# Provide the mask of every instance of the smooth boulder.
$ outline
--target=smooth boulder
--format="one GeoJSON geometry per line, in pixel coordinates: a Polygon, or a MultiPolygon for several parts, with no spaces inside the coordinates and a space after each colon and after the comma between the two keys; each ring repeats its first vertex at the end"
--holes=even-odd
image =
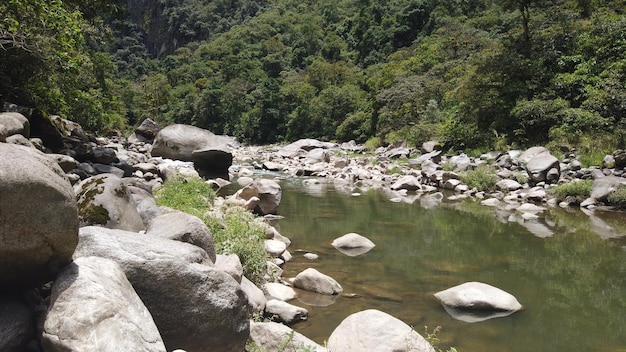
{"type": "Polygon", "coordinates": [[[436,293],[435,296],[444,306],[453,308],[469,310],[475,310],[508,311],[512,312],[521,310],[522,306],[514,296],[509,293],[498,288],[481,282],[467,282],[436,293]]]}
{"type": "Polygon", "coordinates": [[[193,215],[182,212],[171,212],[159,216],[153,219],[149,224],[146,230],[146,234],[163,238],[189,243],[197,246],[205,250],[214,263],[216,259],[213,237],[210,231],[204,222],[199,218],[193,215]]]}
{"type": "Polygon", "coordinates": [[[386,313],[373,309],[369,309],[355,313],[347,317],[337,326],[328,339],[328,350],[335,352],[368,352],[372,351],[381,352],[399,352],[403,351],[422,352],[435,352],[434,348],[418,333],[409,326],[400,320],[386,313]]]}
{"type": "Polygon", "coordinates": [[[313,268],[309,268],[296,275],[296,276],[293,282],[294,287],[308,291],[322,294],[333,295],[342,294],[343,289],[339,283],[331,277],[321,273],[313,268]]]}
{"type": "Polygon", "coordinates": [[[97,225],[113,229],[120,229],[128,231],[139,231],[145,228],[142,218],[137,209],[137,205],[134,200],[131,192],[121,178],[115,175],[106,173],[98,175],[85,179],[75,186],[80,222],[81,226],[86,226],[97,225]]]}
{"type": "Polygon", "coordinates": [[[138,296],[118,264],[112,260],[96,257],[82,257],[73,262],[60,273],[53,286],[48,310],[45,318],[41,343],[46,351],[165,351],[165,346],[150,313],[138,296]]]}
{"type": "Polygon", "coordinates": [[[376,246],[372,241],[367,238],[356,233],[349,233],[335,239],[331,244],[334,247],[340,252],[349,256],[355,256],[366,253],[376,246]]]}
{"type": "Polygon", "coordinates": [[[54,279],[57,273],[70,262],[78,240],[78,211],[72,187],[62,170],[55,161],[39,151],[26,147],[16,145],[0,143],[0,268],[0,287],[35,287],[54,279]]]}
{"type": "Polygon", "coordinates": [[[114,260],[121,266],[132,285],[152,315],[168,350],[180,348],[188,352],[203,351],[222,351],[226,352],[243,350],[249,331],[247,298],[236,281],[229,275],[213,266],[207,253],[199,247],[187,243],[136,233],[92,226],[80,228],[80,240],[73,257],[100,256],[114,260]]]}

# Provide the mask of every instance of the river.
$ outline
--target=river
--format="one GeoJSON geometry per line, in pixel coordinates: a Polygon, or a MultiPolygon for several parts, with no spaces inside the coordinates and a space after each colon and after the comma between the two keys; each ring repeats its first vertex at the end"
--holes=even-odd
{"type": "Polygon", "coordinates": [[[280,232],[293,241],[289,249],[295,259],[285,265],[284,277],[292,277],[310,266],[336,279],[344,287],[344,295],[335,298],[304,294],[290,303],[304,307],[310,312],[308,320],[291,326],[322,345],[341,321],[352,313],[371,308],[380,310],[399,318],[423,335],[439,327],[437,348],[445,350],[452,346],[460,352],[503,351],[513,352],[532,351],[626,351],[626,218],[623,213],[603,212],[587,215],[577,209],[548,209],[534,222],[517,221],[515,213],[479,205],[478,201],[444,202],[438,206],[423,207],[418,200],[412,204],[391,202],[382,192],[371,190],[359,195],[336,191],[330,184],[304,188],[301,179],[286,179],[281,184],[283,193],[278,215],[285,217],[276,224],[280,232]],[[469,281],[481,281],[512,293],[526,308],[509,316],[472,323],[456,320],[448,314],[432,295],[436,292],[469,281]],[[346,256],[330,246],[332,240],[350,232],[356,232],[372,240],[377,245],[371,252],[354,257],[346,256]],[[302,257],[305,252],[318,253],[319,259],[313,261],[302,257]]]}

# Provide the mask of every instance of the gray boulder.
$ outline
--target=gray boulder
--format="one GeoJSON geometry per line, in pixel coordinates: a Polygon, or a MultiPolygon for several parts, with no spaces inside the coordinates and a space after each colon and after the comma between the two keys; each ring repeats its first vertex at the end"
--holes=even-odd
{"type": "Polygon", "coordinates": [[[328,350],[335,352],[367,352],[371,351],[384,352],[413,351],[411,352],[435,352],[436,350],[418,333],[409,326],[400,320],[386,313],[373,309],[358,312],[351,315],[346,318],[337,326],[328,339],[328,350]]]}
{"type": "Polygon", "coordinates": [[[216,259],[213,237],[210,231],[204,222],[198,217],[182,212],[171,212],[159,216],[153,219],[149,224],[146,230],[146,234],[163,238],[185,242],[195,245],[205,250],[213,263],[216,259]]]}
{"type": "Polygon", "coordinates": [[[176,124],[165,127],[159,131],[154,140],[151,152],[152,156],[159,156],[170,159],[186,161],[193,161],[200,174],[205,175],[216,175],[219,177],[228,177],[228,168],[232,163],[231,145],[236,144],[235,140],[231,137],[215,135],[211,131],[188,125],[176,124]]]}
{"type": "Polygon", "coordinates": [[[6,295],[0,295],[0,351],[25,351],[28,343],[35,337],[34,328],[34,318],[32,313],[28,307],[18,299],[14,297],[6,295]]]}
{"type": "Polygon", "coordinates": [[[343,289],[339,283],[331,277],[321,273],[315,269],[309,268],[296,275],[296,276],[293,282],[294,287],[313,292],[330,295],[342,294],[343,289]]]}
{"type": "Polygon", "coordinates": [[[421,190],[421,185],[419,179],[415,176],[409,175],[405,175],[407,176],[403,176],[395,182],[394,183],[390,188],[393,190],[397,190],[404,189],[410,191],[421,190]]]}
{"type": "Polygon", "coordinates": [[[0,115],[0,125],[4,125],[7,130],[7,137],[12,135],[19,134],[27,138],[30,136],[30,122],[25,116],[20,113],[16,112],[2,112],[0,115]]]}
{"type": "Polygon", "coordinates": [[[552,155],[547,150],[536,154],[529,158],[526,164],[526,169],[530,180],[536,183],[546,181],[554,181],[558,180],[560,164],[558,159],[552,155]],[[550,173],[552,177],[548,178],[548,173],[550,173]]]}
{"type": "Polygon", "coordinates": [[[45,351],[165,351],[165,346],[150,313],[132,287],[119,265],[112,260],[96,257],[83,257],[76,260],[61,272],[54,283],[48,309],[43,326],[42,344],[45,351]]]}
{"type": "Polygon", "coordinates": [[[307,319],[308,315],[308,311],[305,309],[280,300],[271,299],[266,302],[265,309],[265,315],[271,319],[272,321],[281,322],[286,324],[290,324],[305,320],[307,319]]]}
{"type": "Polygon", "coordinates": [[[326,349],[303,335],[282,324],[273,322],[258,322],[250,321],[250,340],[264,351],[299,351],[326,352],[326,349]]]}
{"type": "Polygon", "coordinates": [[[91,226],[80,228],[80,240],[73,257],[100,256],[114,260],[121,266],[127,277],[152,315],[168,350],[180,348],[188,352],[201,351],[242,351],[249,333],[248,310],[247,299],[237,283],[231,276],[214,267],[205,251],[196,246],[185,243],[142,234],[91,226]]]}
{"type": "Polygon", "coordinates": [[[341,252],[347,255],[351,256],[355,256],[366,253],[376,246],[372,241],[365,237],[355,233],[349,233],[333,240],[331,245],[341,252]]]}
{"type": "Polygon", "coordinates": [[[155,122],[147,117],[135,130],[135,134],[144,137],[146,140],[153,141],[157,135],[160,130],[160,126],[155,122]]]}
{"type": "Polygon", "coordinates": [[[626,178],[614,176],[607,176],[594,179],[592,186],[591,196],[589,197],[601,202],[606,202],[609,195],[613,192],[621,185],[626,185],[626,178]]]}
{"type": "Polygon", "coordinates": [[[78,212],[72,186],[56,162],[37,150],[22,146],[0,143],[0,268],[0,287],[36,287],[53,279],[59,271],[69,263],[78,240],[78,212]]]}
{"type": "Polygon", "coordinates": [[[113,229],[120,229],[130,231],[139,231],[145,228],[142,218],[137,209],[137,205],[134,200],[131,193],[121,178],[112,174],[101,174],[86,179],[77,184],[75,188],[81,226],[97,225],[113,229]]]}
{"type": "Polygon", "coordinates": [[[484,283],[478,282],[469,282],[438,292],[434,295],[444,306],[454,308],[470,310],[479,310],[506,311],[513,312],[521,310],[522,306],[514,296],[500,289],[484,283]]]}
{"type": "Polygon", "coordinates": [[[244,292],[248,300],[248,304],[250,308],[251,313],[261,313],[264,311],[267,300],[263,291],[252,282],[244,276],[243,276],[240,283],[241,288],[244,292]]]}
{"type": "Polygon", "coordinates": [[[246,201],[256,198],[258,198],[258,202],[255,203],[254,211],[261,215],[274,214],[280,204],[282,196],[282,190],[279,184],[273,180],[265,179],[258,179],[249,184],[238,191],[232,196],[229,199],[236,204],[237,200],[242,200],[241,205],[244,205],[246,201]]]}

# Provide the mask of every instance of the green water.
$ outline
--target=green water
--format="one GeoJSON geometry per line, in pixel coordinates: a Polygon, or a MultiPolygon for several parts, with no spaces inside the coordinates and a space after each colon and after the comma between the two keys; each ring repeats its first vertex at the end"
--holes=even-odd
{"type": "Polygon", "coordinates": [[[300,180],[287,180],[282,183],[283,195],[278,214],[286,217],[276,224],[281,233],[293,240],[289,249],[295,258],[285,266],[284,277],[291,277],[311,266],[338,280],[348,295],[325,301],[306,296],[290,302],[309,309],[309,320],[292,327],[321,344],[343,319],[354,312],[372,308],[386,312],[402,320],[424,335],[424,325],[431,331],[441,325],[439,349],[455,346],[459,352],[500,351],[626,351],[626,239],[626,215],[622,213],[599,213],[590,217],[577,210],[551,209],[538,221],[527,228],[516,222],[507,221],[509,214],[470,202],[459,203],[445,202],[432,210],[425,209],[417,202],[413,204],[393,203],[378,192],[370,191],[357,197],[338,193],[330,186],[325,190],[307,193],[300,180]],[[525,310],[506,317],[471,323],[453,319],[433,297],[433,293],[469,281],[481,281],[500,288],[512,294],[525,306],[525,310]],[[330,246],[332,240],[349,232],[356,232],[372,240],[377,245],[372,251],[357,257],[347,257],[330,246]],[[301,256],[307,251],[319,254],[319,260],[311,261],[301,256]]]}

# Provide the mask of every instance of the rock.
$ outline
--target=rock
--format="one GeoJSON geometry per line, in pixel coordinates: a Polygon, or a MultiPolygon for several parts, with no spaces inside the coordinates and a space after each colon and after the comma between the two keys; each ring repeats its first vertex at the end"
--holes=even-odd
{"type": "Polygon", "coordinates": [[[278,240],[270,239],[269,240],[265,240],[264,245],[264,247],[266,251],[270,256],[275,257],[280,257],[285,251],[287,247],[287,245],[283,242],[278,240]]]}
{"type": "Polygon", "coordinates": [[[250,321],[250,338],[255,345],[260,347],[264,351],[299,351],[326,352],[326,349],[303,335],[282,324],[273,322],[258,322],[250,321]]]}
{"type": "Polygon", "coordinates": [[[35,109],[28,117],[30,124],[30,137],[36,137],[41,139],[44,145],[54,151],[60,150],[65,147],[63,134],[58,125],[54,122],[54,116],[49,116],[39,109],[35,109]]]}
{"type": "Polygon", "coordinates": [[[504,192],[509,192],[517,190],[522,188],[522,185],[518,182],[514,180],[510,179],[503,179],[499,181],[496,184],[497,189],[504,192]]]}
{"type": "Polygon", "coordinates": [[[441,146],[438,141],[428,141],[423,143],[422,142],[421,151],[423,153],[430,153],[434,151],[441,150],[441,146]]]}
{"type": "Polygon", "coordinates": [[[216,146],[198,149],[197,149],[192,152],[192,159],[195,168],[201,177],[208,178],[229,178],[228,169],[232,164],[233,156],[228,146],[216,146]]]}
{"type": "Polygon", "coordinates": [[[544,211],[546,209],[543,207],[541,207],[531,203],[525,203],[516,208],[517,211],[524,213],[529,213],[534,214],[539,213],[544,211]]]}
{"type": "Polygon", "coordinates": [[[490,198],[480,201],[481,205],[496,207],[500,206],[501,204],[501,202],[496,198],[490,198]]]}
{"type": "Polygon", "coordinates": [[[440,150],[437,150],[430,152],[408,160],[408,164],[412,166],[417,166],[421,165],[425,162],[427,161],[431,161],[437,164],[441,161],[441,152],[440,150]]]}
{"type": "Polygon", "coordinates": [[[319,255],[314,253],[306,253],[302,256],[305,258],[309,260],[315,260],[319,259],[319,255]]]}
{"type": "Polygon", "coordinates": [[[265,311],[265,315],[273,321],[280,322],[287,324],[290,324],[305,320],[307,319],[308,315],[308,311],[304,308],[293,305],[283,301],[274,299],[271,299],[266,302],[265,311]]]}
{"type": "Polygon", "coordinates": [[[0,124],[0,143],[5,143],[8,136],[8,130],[4,125],[0,124]]]}
{"type": "Polygon", "coordinates": [[[217,255],[215,261],[215,266],[221,270],[227,273],[232,277],[239,283],[241,283],[243,276],[243,267],[239,258],[237,254],[231,254],[229,255],[217,255]]]}
{"type": "Polygon", "coordinates": [[[355,233],[349,233],[334,240],[331,245],[343,253],[350,256],[354,256],[362,254],[367,252],[376,246],[372,241],[365,237],[355,233]]]}
{"type": "Polygon", "coordinates": [[[116,151],[112,148],[104,147],[97,147],[92,149],[91,162],[98,163],[107,165],[120,161],[117,157],[116,151]]]}
{"type": "Polygon", "coordinates": [[[139,231],[145,228],[143,221],[137,209],[137,205],[133,199],[130,192],[122,179],[112,174],[101,174],[84,180],[75,186],[80,222],[81,226],[97,225],[114,229],[121,229],[129,231],[139,231]]]}
{"type": "Polygon", "coordinates": [[[294,287],[308,291],[315,292],[322,294],[333,295],[341,294],[344,290],[339,283],[329,276],[323,274],[313,268],[309,268],[296,275],[296,276],[293,282],[294,287]]]}
{"type": "Polygon", "coordinates": [[[265,291],[267,299],[271,299],[273,298],[284,301],[288,301],[296,297],[296,293],[293,288],[279,283],[270,282],[263,285],[263,290],[265,291]]]}
{"type": "Polygon", "coordinates": [[[83,257],[76,260],[60,273],[53,286],[48,310],[45,318],[42,337],[42,345],[45,351],[165,351],[165,346],[150,313],[132,287],[119,265],[112,260],[96,257],[83,257]]]}
{"type": "Polygon", "coordinates": [[[160,130],[160,126],[155,122],[147,117],[135,130],[135,133],[140,136],[144,137],[147,141],[153,141],[157,135],[160,130]]]}
{"type": "Polygon", "coordinates": [[[80,240],[73,257],[100,256],[114,260],[121,266],[135,290],[151,313],[168,350],[180,348],[189,352],[202,351],[243,351],[249,331],[247,298],[235,280],[229,275],[214,267],[205,251],[198,247],[185,243],[142,234],[91,226],[80,228],[80,240]]]}
{"type": "Polygon", "coordinates": [[[0,257],[0,287],[21,287],[25,288],[36,287],[53,279],[59,271],[69,263],[78,240],[78,214],[76,202],[71,184],[55,161],[39,151],[26,147],[0,143],[0,257]]]}
{"type": "Polygon", "coordinates": [[[216,135],[207,130],[188,125],[178,124],[174,124],[161,129],[156,136],[153,145],[151,152],[152,156],[159,156],[170,159],[186,161],[193,161],[193,152],[197,150],[207,150],[214,149],[221,150],[230,148],[230,146],[236,142],[230,137],[216,135]]]}
{"type": "Polygon", "coordinates": [[[436,350],[418,333],[409,326],[400,320],[386,313],[373,309],[369,309],[352,314],[346,318],[337,326],[328,339],[328,350],[335,352],[343,352],[347,351],[356,352],[367,352],[371,351],[384,352],[406,351],[425,352],[435,352],[436,350]]]}
{"type": "Polygon", "coordinates": [[[14,135],[19,134],[27,138],[30,137],[30,122],[25,116],[20,113],[16,112],[2,112],[0,115],[0,125],[4,125],[7,131],[6,133],[6,137],[14,135]]]}
{"type": "Polygon", "coordinates": [[[613,176],[607,176],[594,179],[592,186],[592,189],[590,197],[597,200],[597,201],[604,202],[607,200],[609,195],[613,192],[621,185],[626,183],[626,178],[613,176]]]}
{"type": "Polygon", "coordinates": [[[417,177],[410,175],[406,175],[397,180],[390,188],[393,190],[397,190],[404,189],[410,191],[421,190],[421,185],[419,180],[417,177]]]}
{"type": "Polygon", "coordinates": [[[626,151],[620,149],[615,151],[614,151],[613,155],[614,161],[614,167],[617,169],[623,169],[626,165],[626,151]]]}
{"type": "Polygon", "coordinates": [[[532,158],[541,153],[549,153],[549,150],[547,148],[540,146],[537,146],[529,148],[523,152],[520,153],[516,158],[514,154],[509,153],[512,159],[516,159],[520,162],[524,164],[527,164],[532,158]]]}
{"type": "Polygon", "coordinates": [[[326,163],[330,162],[330,155],[326,149],[322,148],[314,148],[307,152],[305,159],[305,163],[314,164],[319,162],[323,162],[326,163]]]}
{"type": "Polygon", "coordinates": [[[267,299],[266,298],[264,292],[253,283],[244,276],[243,275],[240,284],[242,290],[246,295],[248,299],[248,304],[252,313],[259,313],[264,311],[267,299]]]}
{"type": "Polygon", "coordinates": [[[18,299],[8,295],[0,295],[0,351],[26,351],[27,344],[35,337],[34,328],[34,318],[32,313],[29,308],[18,299]]]}
{"type": "Polygon", "coordinates": [[[471,310],[480,310],[503,311],[513,312],[521,310],[522,306],[514,296],[500,289],[484,283],[478,282],[468,282],[436,293],[435,296],[444,306],[452,308],[471,310]]]}
{"type": "Polygon", "coordinates": [[[545,150],[530,157],[526,163],[526,167],[529,178],[536,183],[546,181],[553,181],[558,180],[559,170],[560,164],[557,158],[551,155],[549,151],[545,150]],[[550,180],[548,180],[548,173],[551,173],[550,180]],[[554,171],[550,170],[554,169],[554,171]]]}
{"type": "Polygon", "coordinates": [[[205,250],[213,263],[216,259],[213,237],[210,231],[204,222],[199,218],[193,215],[182,212],[173,212],[161,215],[153,219],[149,224],[146,230],[146,234],[163,238],[189,243],[205,250]]]}
{"type": "MultiPolygon", "coordinates": [[[[282,190],[279,184],[274,181],[265,179],[259,179],[246,186],[253,189],[253,194],[259,198],[259,202],[254,210],[256,212],[261,215],[274,214],[278,208],[282,194],[282,190]]],[[[249,197],[245,199],[250,199],[249,197]]]]}

